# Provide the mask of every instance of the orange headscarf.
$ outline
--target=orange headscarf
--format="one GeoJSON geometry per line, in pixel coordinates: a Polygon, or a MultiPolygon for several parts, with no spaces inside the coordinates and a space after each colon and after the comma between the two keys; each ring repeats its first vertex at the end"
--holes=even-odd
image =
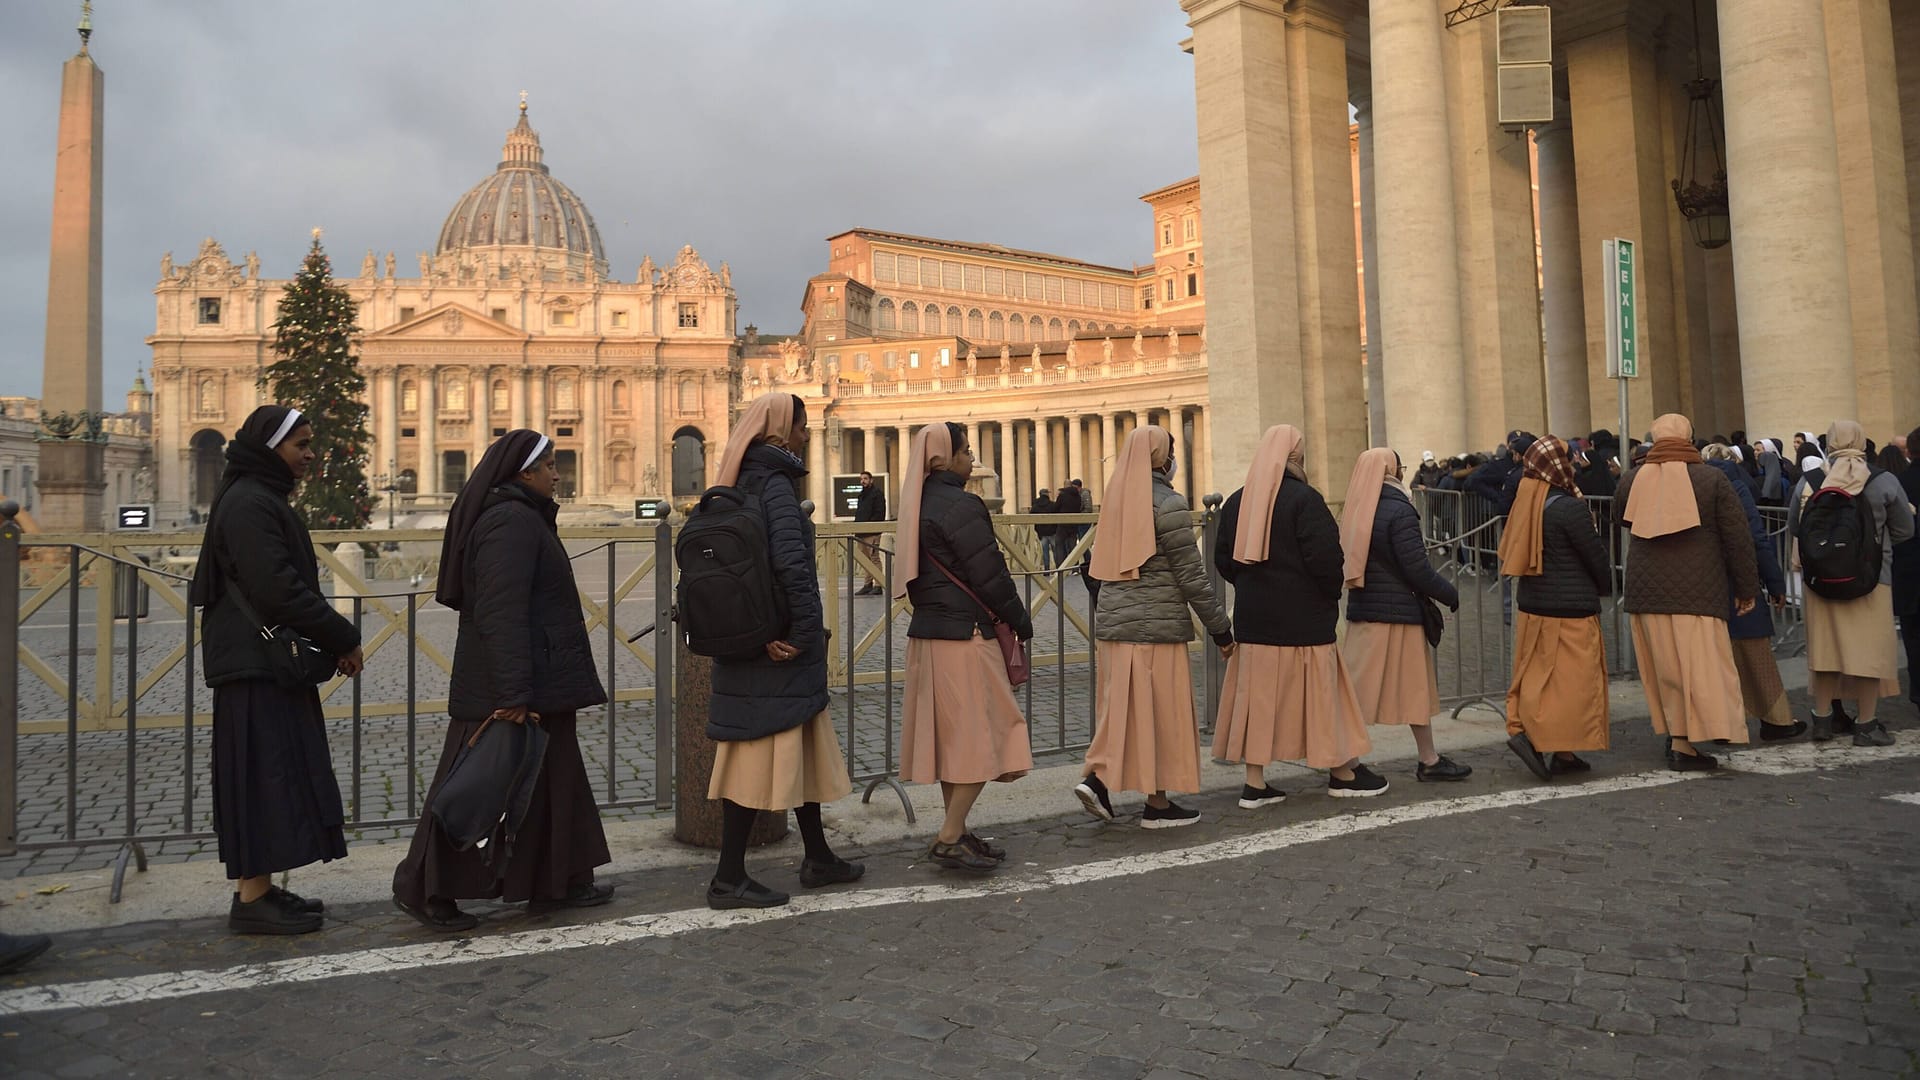
{"type": "Polygon", "coordinates": [[[794,396],[785,392],[771,392],[758,397],[742,412],[732,429],[725,447],[715,482],[719,486],[733,486],[737,484],[740,470],[748,449],[757,440],[768,441],[782,447],[792,428],[794,396]]]}
{"type": "Polygon", "coordinates": [[[1650,428],[1653,444],[1645,462],[1635,470],[1624,515],[1631,525],[1631,536],[1648,540],[1701,526],[1699,507],[1687,465],[1702,460],[1692,443],[1692,425],[1686,417],[1671,412],[1656,419],[1650,428]]]}
{"type": "Polygon", "coordinates": [[[1124,443],[1107,489],[1107,500],[1101,508],[1088,573],[1100,581],[1138,580],[1141,567],[1157,550],[1152,489],[1152,472],[1170,461],[1173,436],[1163,428],[1149,425],[1133,429],[1124,443]]]}
{"type": "Polygon", "coordinates": [[[1397,454],[1390,448],[1373,448],[1362,453],[1355,463],[1346,495],[1341,524],[1345,585],[1350,588],[1363,588],[1374,520],[1383,487],[1392,475],[1398,462],[1397,454]]]}
{"type": "Polygon", "coordinates": [[[1233,561],[1245,564],[1256,564],[1268,560],[1274,502],[1290,467],[1298,468],[1303,460],[1302,447],[1303,435],[1296,427],[1284,424],[1270,427],[1262,438],[1248,472],[1242,492],[1233,550],[1233,561]]]}
{"type": "Polygon", "coordinates": [[[926,478],[933,472],[945,468],[953,453],[950,429],[944,421],[923,426],[914,436],[907,459],[903,464],[904,474],[897,509],[895,556],[893,568],[892,595],[896,598],[905,597],[909,583],[920,574],[920,511],[926,478]]]}

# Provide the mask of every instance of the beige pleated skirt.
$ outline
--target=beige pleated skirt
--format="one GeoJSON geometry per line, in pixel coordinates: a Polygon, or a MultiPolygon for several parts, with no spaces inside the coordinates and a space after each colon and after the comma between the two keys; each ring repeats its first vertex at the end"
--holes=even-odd
{"type": "Polygon", "coordinates": [[[1291,647],[1241,643],[1228,661],[1217,718],[1213,758],[1237,763],[1259,765],[1280,761],[1303,761],[1312,768],[1340,767],[1370,751],[1364,713],[1336,644],[1291,647]]]}
{"type": "Polygon", "coordinates": [[[1515,612],[1515,656],[1513,680],[1507,698],[1507,728],[1509,735],[1523,733],[1540,753],[1606,750],[1610,741],[1606,661],[1599,617],[1555,618],[1515,612]]]}
{"type": "Polygon", "coordinates": [[[1735,743],[1748,743],[1749,738],[1726,620],[1707,616],[1676,614],[1631,614],[1631,634],[1650,711],[1653,731],[1697,743],[1722,739],[1735,743]]]}
{"type": "Polygon", "coordinates": [[[1788,724],[1793,719],[1770,639],[1764,638],[1732,639],[1731,645],[1745,714],[1776,724],[1788,724]]]}
{"type": "Polygon", "coordinates": [[[1366,622],[1349,623],[1341,651],[1368,723],[1379,725],[1427,725],[1440,710],[1434,659],[1421,625],[1366,622]]]}
{"type": "Polygon", "coordinates": [[[996,640],[984,639],[976,629],[971,640],[908,639],[900,779],[908,782],[969,784],[1017,777],[1032,769],[1028,726],[1008,681],[1004,661],[996,640]]]}
{"type": "Polygon", "coordinates": [[[1858,680],[1880,680],[1879,697],[1899,696],[1897,635],[1894,627],[1891,586],[1882,584],[1866,596],[1847,601],[1826,600],[1808,589],[1804,596],[1809,672],[1842,674],[1858,680]]]}
{"type": "Polygon", "coordinates": [[[1112,790],[1148,793],[1159,791],[1191,793],[1199,790],[1199,739],[1193,700],[1187,645],[1097,641],[1099,676],[1096,706],[1096,728],[1082,774],[1095,774],[1112,790]]]}
{"type": "Polygon", "coordinates": [[[761,739],[717,742],[708,798],[729,800],[744,807],[781,812],[808,803],[825,803],[839,800],[852,790],[842,750],[829,714],[824,712],[797,727],[761,739]]]}

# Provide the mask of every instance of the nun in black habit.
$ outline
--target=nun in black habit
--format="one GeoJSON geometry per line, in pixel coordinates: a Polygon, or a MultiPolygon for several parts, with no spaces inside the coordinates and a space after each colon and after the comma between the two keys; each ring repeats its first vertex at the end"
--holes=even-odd
{"type": "Polygon", "coordinates": [[[426,805],[430,805],[463,744],[487,722],[539,723],[550,739],[532,800],[505,865],[489,865],[482,849],[459,850],[431,816],[424,816],[394,877],[395,905],[431,929],[458,932],[478,923],[455,902],[468,898],[496,898],[543,907],[586,907],[607,903],[614,889],[594,883],[594,869],[611,860],[577,739],[575,711],[607,702],[590,648],[568,554],[557,535],[554,491],[558,476],[551,440],[539,432],[518,428],[492,443],[454,502],[444,536],[436,599],[460,614],[449,696],[451,724],[426,805]]]}
{"type": "Polygon", "coordinates": [[[317,563],[308,531],[288,499],[313,462],[311,423],[298,410],[271,404],[254,410],[225,449],[226,467],[210,508],[201,552],[190,587],[190,603],[203,609],[203,676],[213,691],[213,803],[219,854],[236,886],[228,926],[240,933],[297,934],[320,929],[322,904],[272,886],[270,874],[346,856],[343,804],[333,772],[319,696],[313,685],[289,688],[274,680],[266,645],[255,622],[293,629],[336,660],[336,670],[349,676],[361,670],[360,634],[353,623],[339,615],[320,592],[317,563]],[[240,597],[253,609],[251,616],[240,608],[240,597]]]}

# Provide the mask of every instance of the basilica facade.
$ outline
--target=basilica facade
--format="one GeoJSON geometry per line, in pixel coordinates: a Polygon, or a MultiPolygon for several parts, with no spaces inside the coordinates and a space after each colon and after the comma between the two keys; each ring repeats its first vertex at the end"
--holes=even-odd
{"type": "MultiPolygon", "coordinates": [[[[738,362],[737,301],[725,262],[716,271],[689,245],[661,265],[646,257],[631,283],[613,279],[594,219],[579,198],[549,171],[523,102],[495,169],[454,203],[431,252],[418,255],[417,276],[399,277],[395,255],[367,253],[353,278],[336,265],[336,279],[358,303],[359,365],[368,379],[375,487],[394,487],[405,502],[433,505],[450,499],[491,440],[513,427],[532,427],[553,436],[562,477],[561,496],[572,503],[630,507],[635,498],[697,495],[709,482],[728,431],[738,362]]],[[[217,485],[225,442],[264,397],[257,380],[273,359],[273,326],[286,281],[263,277],[255,254],[236,262],[211,238],[188,263],[162,260],[152,352],[154,450],[158,520],[185,519],[206,508],[217,485]]]]}

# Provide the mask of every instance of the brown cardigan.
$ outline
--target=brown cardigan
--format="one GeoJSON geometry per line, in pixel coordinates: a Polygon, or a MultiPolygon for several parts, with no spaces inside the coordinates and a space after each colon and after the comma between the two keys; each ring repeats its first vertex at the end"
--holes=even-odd
{"type": "MultiPolygon", "coordinates": [[[[1724,474],[1706,463],[1689,463],[1687,467],[1699,509],[1700,527],[1652,539],[1631,538],[1626,558],[1624,605],[1628,613],[1700,615],[1725,620],[1730,609],[1729,584],[1738,599],[1756,598],[1760,587],[1754,547],[1739,497],[1724,474]]],[[[1622,475],[1613,500],[1623,529],[1631,526],[1625,510],[1640,466],[1622,475]]]]}

